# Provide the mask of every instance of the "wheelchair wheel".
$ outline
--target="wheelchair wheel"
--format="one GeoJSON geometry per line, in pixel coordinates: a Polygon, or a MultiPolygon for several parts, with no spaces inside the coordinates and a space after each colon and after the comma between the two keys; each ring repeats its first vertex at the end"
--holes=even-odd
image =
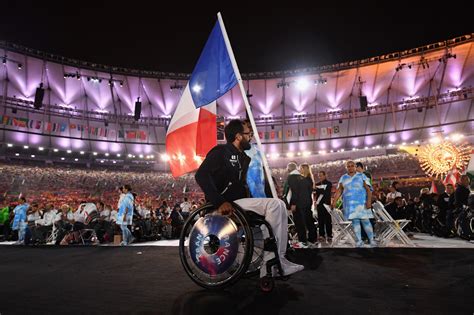
{"type": "Polygon", "coordinates": [[[274,289],[275,283],[273,278],[271,277],[266,276],[262,278],[261,277],[259,283],[260,287],[263,292],[270,292],[274,289]]]}
{"type": "Polygon", "coordinates": [[[247,270],[252,257],[253,243],[252,233],[241,208],[234,204],[234,212],[232,216],[220,216],[213,205],[208,204],[192,212],[186,221],[180,236],[179,249],[181,262],[188,276],[197,284],[208,289],[220,289],[235,283],[247,270]]]}

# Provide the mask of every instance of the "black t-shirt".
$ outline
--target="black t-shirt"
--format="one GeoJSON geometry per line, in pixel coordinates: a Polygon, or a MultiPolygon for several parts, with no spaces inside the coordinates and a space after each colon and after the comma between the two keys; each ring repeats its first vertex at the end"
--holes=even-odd
{"type": "Polygon", "coordinates": [[[317,194],[316,198],[318,199],[320,195],[324,195],[323,196],[319,204],[320,205],[322,205],[322,203],[329,205],[331,204],[331,196],[332,184],[329,180],[326,180],[316,183],[316,194],[317,194]]]}

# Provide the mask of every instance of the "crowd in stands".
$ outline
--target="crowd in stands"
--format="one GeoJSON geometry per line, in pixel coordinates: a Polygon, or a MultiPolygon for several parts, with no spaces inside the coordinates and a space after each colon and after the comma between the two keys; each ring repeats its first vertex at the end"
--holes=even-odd
{"type": "MultiPolygon", "coordinates": [[[[16,204],[19,195],[26,196],[31,207],[28,216],[28,221],[30,228],[30,239],[34,242],[45,242],[52,226],[55,221],[60,228],[86,220],[88,213],[80,215],[78,211],[86,204],[93,205],[97,213],[93,227],[100,242],[111,242],[116,231],[115,225],[118,197],[117,188],[125,183],[133,187],[137,216],[135,222],[144,237],[166,236],[170,238],[177,236],[177,228],[190,210],[204,203],[203,195],[194,179],[194,173],[174,179],[169,173],[150,171],[139,172],[130,170],[73,168],[52,166],[0,164],[0,209],[10,209],[6,215],[6,210],[0,210],[0,226],[5,239],[10,232],[4,222],[11,218],[12,210],[16,204]],[[173,210],[180,215],[173,214],[173,210]]],[[[398,177],[401,173],[421,174],[418,162],[414,157],[406,154],[400,154],[360,159],[374,180],[374,199],[382,201],[390,210],[393,205],[398,205],[392,213],[394,217],[412,219],[413,223],[410,228],[428,231],[425,227],[414,224],[421,221],[415,218],[427,202],[419,194],[421,187],[429,187],[430,182],[429,178],[416,182],[398,177]],[[396,189],[402,196],[390,197],[390,185],[395,178],[399,184],[396,189]],[[396,197],[403,197],[403,203],[396,197]]],[[[336,183],[341,175],[345,173],[345,160],[312,165],[312,172],[325,171],[330,181],[336,183]]],[[[282,184],[286,178],[286,169],[273,169],[273,175],[281,192],[282,184]]],[[[430,196],[436,201],[438,196],[430,196]]],[[[431,207],[437,203],[430,202],[431,207]]],[[[62,241],[57,237],[56,242],[62,241]]],[[[446,216],[442,214],[444,222],[446,216]]]]}

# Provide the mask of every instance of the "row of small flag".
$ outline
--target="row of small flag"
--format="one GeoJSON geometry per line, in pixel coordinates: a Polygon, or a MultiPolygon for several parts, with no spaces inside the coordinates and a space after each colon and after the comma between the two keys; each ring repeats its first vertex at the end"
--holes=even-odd
{"type": "Polygon", "coordinates": [[[134,139],[143,141],[147,141],[147,132],[143,130],[119,130],[117,131],[112,129],[87,125],[72,123],[67,124],[65,123],[58,123],[48,122],[26,118],[12,117],[4,115],[5,116],[0,116],[0,121],[2,125],[23,128],[40,130],[44,130],[44,132],[53,133],[62,133],[68,131],[77,131],[82,133],[84,132],[89,135],[94,136],[107,138],[108,136],[113,138],[117,135],[120,138],[131,140],[134,139]]]}
{"type": "MultiPolygon", "coordinates": [[[[296,129],[292,130],[290,129],[285,131],[286,138],[297,137],[313,137],[318,135],[318,128],[305,128],[303,129],[296,129]]],[[[278,138],[278,139],[282,139],[284,134],[282,130],[277,131],[259,131],[259,137],[266,140],[278,138]]],[[[339,126],[335,126],[331,127],[326,127],[320,128],[320,136],[329,136],[333,134],[338,134],[340,131],[339,126]]]]}

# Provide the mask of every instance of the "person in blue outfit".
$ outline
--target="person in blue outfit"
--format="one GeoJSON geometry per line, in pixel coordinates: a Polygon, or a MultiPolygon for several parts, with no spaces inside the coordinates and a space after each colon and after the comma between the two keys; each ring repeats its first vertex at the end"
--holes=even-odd
{"type": "Polygon", "coordinates": [[[19,199],[19,203],[15,208],[13,211],[14,213],[14,217],[12,226],[12,230],[18,230],[18,240],[15,244],[25,244],[25,236],[27,225],[26,218],[27,220],[27,211],[29,207],[29,203],[26,203],[26,198],[24,197],[20,197],[19,199]]]}
{"type": "MultiPolygon", "coordinates": [[[[249,191],[252,198],[270,198],[273,196],[267,196],[265,189],[266,180],[263,163],[262,154],[258,149],[256,144],[250,144],[251,147],[247,150],[245,150],[245,154],[251,159],[249,164],[246,178],[249,191]]],[[[253,130],[250,122],[247,118],[244,122],[250,130],[253,137],[253,130]]]]}
{"type": "Polygon", "coordinates": [[[373,218],[373,214],[371,210],[371,204],[372,196],[370,180],[368,178],[365,174],[356,172],[356,164],[352,161],[348,161],[346,164],[347,173],[340,178],[334,199],[331,206],[334,208],[337,201],[342,195],[344,216],[346,220],[352,221],[353,228],[356,235],[357,247],[361,247],[363,244],[361,236],[361,224],[368,237],[371,246],[375,246],[373,231],[373,229],[369,219],[373,218]]]}
{"type": "Polygon", "coordinates": [[[130,185],[124,185],[122,188],[122,195],[119,204],[119,209],[118,211],[116,224],[120,225],[122,232],[122,241],[120,245],[123,246],[129,245],[133,240],[132,234],[128,226],[133,224],[132,223],[134,208],[134,199],[130,185]]]}

